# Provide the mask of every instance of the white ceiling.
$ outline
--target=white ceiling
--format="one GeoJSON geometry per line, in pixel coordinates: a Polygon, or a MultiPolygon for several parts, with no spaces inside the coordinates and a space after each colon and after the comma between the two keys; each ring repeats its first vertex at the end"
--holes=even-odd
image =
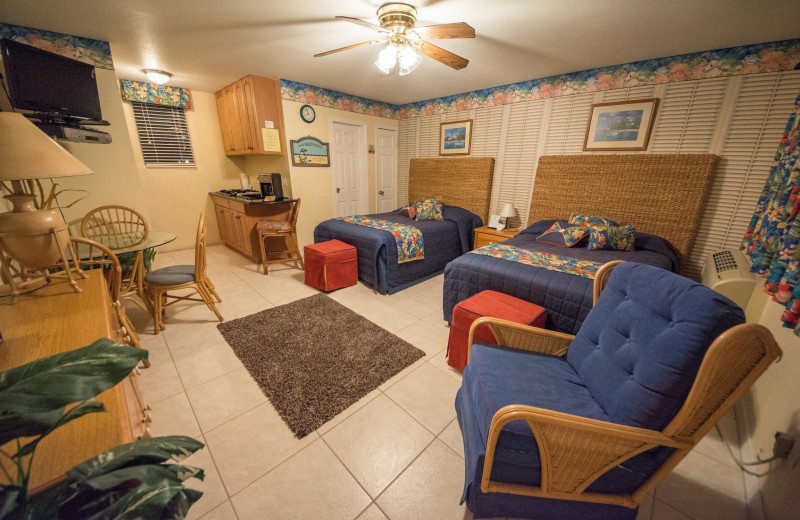
{"type": "Polygon", "coordinates": [[[442,40],[433,43],[470,60],[468,67],[459,72],[426,57],[418,69],[407,76],[384,77],[373,64],[381,47],[367,46],[316,59],[314,54],[375,38],[376,32],[335,18],[339,14],[377,23],[376,10],[384,1],[380,0],[25,0],[0,0],[0,21],[108,41],[119,78],[146,79],[140,70],[146,67],[173,72],[172,85],[213,92],[248,74],[288,79],[395,104],[406,103],[581,70],[679,54],[800,37],[800,0],[419,0],[417,26],[464,21],[476,29],[476,39],[442,40]]]}

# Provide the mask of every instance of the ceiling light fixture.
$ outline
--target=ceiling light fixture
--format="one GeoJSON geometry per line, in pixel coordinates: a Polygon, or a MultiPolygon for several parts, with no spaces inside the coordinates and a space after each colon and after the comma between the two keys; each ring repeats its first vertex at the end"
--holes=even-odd
{"type": "Polygon", "coordinates": [[[168,72],[159,70],[151,69],[143,69],[143,71],[146,75],[150,81],[159,85],[165,84],[169,81],[172,76],[172,74],[168,72]]]}

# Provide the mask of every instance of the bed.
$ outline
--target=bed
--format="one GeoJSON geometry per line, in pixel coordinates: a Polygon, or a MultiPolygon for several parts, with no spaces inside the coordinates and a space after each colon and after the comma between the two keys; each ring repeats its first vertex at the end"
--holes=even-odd
{"type": "MultiPolygon", "coordinates": [[[[596,155],[542,156],[538,164],[527,227],[521,234],[502,244],[525,249],[534,249],[602,263],[617,259],[641,262],[678,272],[692,245],[699,223],[699,218],[709,192],[718,156],[706,154],[600,154],[596,155]],[[633,225],[636,230],[636,251],[626,253],[614,251],[588,251],[584,245],[566,248],[545,244],[535,239],[555,220],[566,220],[574,213],[615,219],[620,225],[633,225]]],[[[496,290],[542,306],[547,310],[546,328],[572,334],[577,332],[592,305],[592,278],[566,273],[470,252],[454,260],[444,269],[443,318],[450,323],[454,306],[459,302],[483,290],[496,290]]]]}
{"type": "Polygon", "coordinates": [[[387,231],[363,226],[336,219],[325,220],[314,229],[314,243],[335,239],[356,246],[359,279],[370,285],[380,294],[393,294],[441,273],[449,262],[470,250],[475,229],[487,221],[494,163],[494,158],[443,158],[438,159],[414,159],[410,161],[408,198],[411,202],[436,196],[443,205],[443,220],[411,220],[394,212],[369,215],[370,218],[414,226],[421,231],[425,249],[423,259],[399,263],[395,238],[387,231]]]}

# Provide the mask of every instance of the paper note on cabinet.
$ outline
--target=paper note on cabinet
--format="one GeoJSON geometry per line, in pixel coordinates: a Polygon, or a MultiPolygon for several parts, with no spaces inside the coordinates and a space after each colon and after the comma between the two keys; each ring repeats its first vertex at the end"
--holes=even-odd
{"type": "Polygon", "coordinates": [[[264,146],[264,151],[269,152],[281,152],[279,131],[276,129],[272,129],[262,128],[262,135],[264,146]]]}

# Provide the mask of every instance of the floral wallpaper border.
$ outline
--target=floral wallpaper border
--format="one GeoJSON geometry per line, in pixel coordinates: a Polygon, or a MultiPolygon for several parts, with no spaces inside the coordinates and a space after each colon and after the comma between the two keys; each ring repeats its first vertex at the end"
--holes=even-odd
{"type": "Polygon", "coordinates": [[[283,99],[394,119],[403,119],[541,99],[633,87],[747,74],[792,70],[800,60],[800,39],[789,40],[707,51],[610,66],[521,82],[401,105],[394,105],[286,80],[280,80],[283,99]]]}
{"type": "Polygon", "coordinates": [[[165,85],[159,85],[146,82],[131,80],[121,80],[122,99],[128,101],[133,101],[145,103],[177,107],[191,109],[190,91],[184,88],[165,85]]]}
{"type": "Polygon", "coordinates": [[[105,41],[69,35],[16,25],[0,23],[0,37],[11,39],[18,42],[34,46],[34,47],[91,64],[98,68],[114,70],[109,43],[105,41]]]}
{"type": "Polygon", "coordinates": [[[397,114],[399,106],[369,99],[289,80],[280,79],[282,99],[342,110],[361,114],[394,119],[398,119],[397,114]]]}

